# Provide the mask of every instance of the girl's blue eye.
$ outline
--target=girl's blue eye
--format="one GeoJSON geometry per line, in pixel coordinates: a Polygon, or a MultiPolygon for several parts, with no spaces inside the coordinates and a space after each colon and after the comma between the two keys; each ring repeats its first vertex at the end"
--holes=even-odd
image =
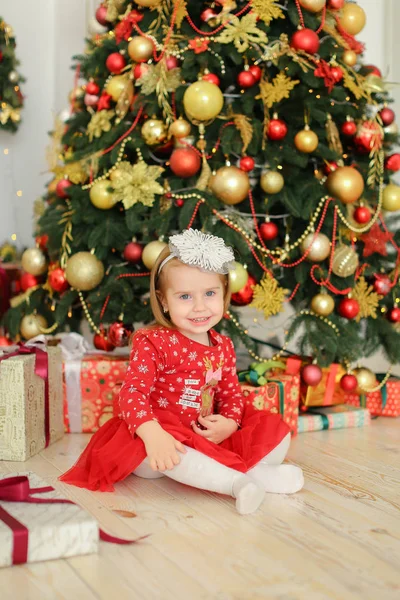
{"type": "Polygon", "coordinates": [[[206,292],[206,296],[213,296],[215,295],[215,291],[211,290],[206,292]]]}
{"type": "Polygon", "coordinates": [[[188,294],[183,294],[180,296],[180,300],[181,299],[185,300],[189,298],[191,296],[188,294]]]}

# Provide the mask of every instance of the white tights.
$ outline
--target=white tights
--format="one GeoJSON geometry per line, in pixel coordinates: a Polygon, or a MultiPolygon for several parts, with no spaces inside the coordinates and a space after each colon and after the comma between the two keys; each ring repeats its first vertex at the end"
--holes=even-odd
{"type": "Polygon", "coordinates": [[[245,474],[230,468],[218,462],[204,454],[189,447],[185,447],[188,452],[180,455],[181,462],[172,469],[161,472],[151,470],[147,457],[133,473],[139,477],[151,479],[166,476],[179,482],[201,489],[228,495],[236,498],[236,508],[240,514],[248,514],[257,510],[263,499],[265,492],[276,493],[295,493],[303,487],[304,481],[301,469],[291,465],[282,465],[290,444],[290,434],[288,434],[276,448],[245,474]]]}

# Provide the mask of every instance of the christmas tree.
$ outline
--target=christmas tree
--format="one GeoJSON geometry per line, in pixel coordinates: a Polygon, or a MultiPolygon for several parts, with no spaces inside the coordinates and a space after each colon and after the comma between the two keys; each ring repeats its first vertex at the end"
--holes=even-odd
{"type": "MultiPolygon", "coordinates": [[[[232,275],[232,308],[220,326],[233,337],[246,343],[254,357],[257,352],[234,308],[251,304],[268,319],[290,302],[297,310],[285,337],[287,341],[300,331],[300,353],[314,357],[320,367],[338,360],[349,370],[354,362],[381,349],[392,363],[400,359],[398,264],[400,235],[391,229],[392,213],[400,209],[400,189],[390,178],[400,167],[400,155],[389,152],[398,135],[394,113],[379,68],[362,64],[363,45],[355,37],[365,25],[365,12],[355,3],[342,0],[134,0],[104,0],[95,16],[103,30],[90,39],[84,55],[76,57],[76,85],[72,93],[70,117],[53,132],[53,175],[45,197],[46,207],[37,225],[37,247],[26,250],[22,262],[28,278],[24,294],[17,298],[5,321],[10,334],[28,339],[41,331],[56,332],[66,328],[77,329],[83,316],[95,332],[95,345],[102,349],[125,343],[133,324],[152,320],[148,301],[149,271],[170,234],[192,226],[223,237],[237,252],[237,269],[232,275]]],[[[366,369],[358,373],[358,382],[366,389],[375,384],[375,377],[366,369]]],[[[358,383],[352,374],[345,385],[351,390],[358,383]]]]}
{"type": "Polygon", "coordinates": [[[21,92],[19,83],[24,80],[17,71],[18,61],[15,54],[15,50],[16,44],[12,28],[0,17],[0,130],[15,132],[17,131],[21,118],[20,112],[23,105],[23,97],[21,92]]]}

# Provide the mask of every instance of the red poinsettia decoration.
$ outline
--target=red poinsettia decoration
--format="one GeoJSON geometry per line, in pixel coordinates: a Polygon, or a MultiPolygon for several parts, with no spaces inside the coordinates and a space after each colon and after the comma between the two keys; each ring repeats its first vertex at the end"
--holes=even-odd
{"type": "Polygon", "coordinates": [[[387,249],[386,245],[392,238],[392,234],[388,232],[382,231],[376,222],[367,233],[362,235],[360,238],[365,244],[363,252],[363,256],[367,257],[375,253],[381,254],[383,256],[387,256],[387,249]]]}
{"type": "Polygon", "coordinates": [[[318,66],[314,71],[314,76],[324,79],[324,83],[330,93],[337,82],[337,77],[329,64],[325,60],[321,59],[318,66]]]}
{"type": "Polygon", "coordinates": [[[103,92],[100,97],[97,106],[97,111],[106,110],[110,109],[111,104],[112,96],[108,94],[105,92],[103,92]]]}
{"type": "Polygon", "coordinates": [[[137,10],[132,10],[115,28],[115,38],[118,45],[123,39],[128,40],[131,35],[134,25],[143,19],[143,15],[137,10]]]}
{"type": "Polygon", "coordinates": [[[189,47],[197,54],[204,52],[208,49],[208,44],[209,46],[210,41],[209,39],[198,37],[196,37],[190,40],[189,41],[189,47]]]}

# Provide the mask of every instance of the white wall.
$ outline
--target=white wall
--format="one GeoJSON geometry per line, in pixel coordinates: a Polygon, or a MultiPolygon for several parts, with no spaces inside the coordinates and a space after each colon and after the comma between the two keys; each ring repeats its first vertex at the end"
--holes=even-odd
{"type": "Polygon", "coordinates": [[[33,201],[43,193],[45,182],[50,179],[47,169],[45,150],[48,143],[47,132],[53,128],[54,114],[68,105],[68,93],[72,88],[74,75],[70,68],[72,54],[78,54],[83,48],[86,25],[85,0],[0,0],[0,15],[13,27],[17,43],[16,53],[21,63],[19,70],[28,80],[22,86],[22,91],[25,97],[25,104],[22,114],[22,123],[17,133],[13,135],[0,132],[0,244],[9,239],[13,233],[17,233],[17,245],[22,246],[32,245],[33,201]],[[18,190],[22,191],[22,197],[15,195],[18,190]],[[5,148],[9,149],[8,155],[3,154],[5,148]]]}

